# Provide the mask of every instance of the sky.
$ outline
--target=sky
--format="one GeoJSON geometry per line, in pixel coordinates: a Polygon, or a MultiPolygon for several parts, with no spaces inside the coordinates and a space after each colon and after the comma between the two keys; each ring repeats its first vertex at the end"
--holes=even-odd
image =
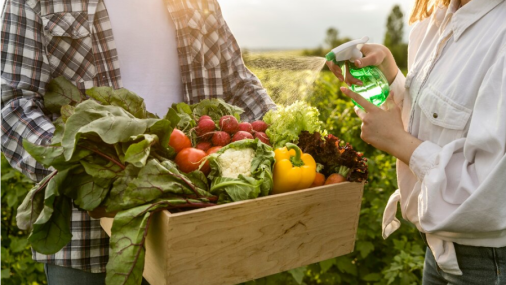
{"type": "MultiPolygon", "coordinates": [[[[221,6],[224,17],[241,47],[253,50],[264,49],[294,49],[313,48],[323,44],[326,30],[330,27],[338,28],[340,37],[358,38],[369,36],[371,43],[382,43],[385,31],[387,17],[394,5],[399,4],[404,15],[405,25],[405,34],[404,38],[406,42],[409,30],[407,19],[414,0],[218,0],[221,6]]],[[[0,7],[3,7],[4,0],[0,0],[0,7]]]]}
{"type": "Polygon", "coordinates": [[[387,18],[394,5],[400,5],[405,21],[404,29],[405,33],[404,40],[406,42],[409,31],[407,20],[414,0],[218,0],[221,6],[224,17],[241,47],[253,50],[260,49],[291,49],[314,48],[323,44],[326,31],[330,26],[338,29],[340,37],[348,37],[354,39],[369,36],[371,43],[383,43],[387,18]]]}

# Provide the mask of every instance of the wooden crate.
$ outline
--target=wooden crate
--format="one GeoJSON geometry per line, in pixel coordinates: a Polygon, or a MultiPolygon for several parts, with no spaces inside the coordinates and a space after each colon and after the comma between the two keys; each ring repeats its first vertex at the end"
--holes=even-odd
{"type": "MultiPolygon", "coordinates": [[[[342,183],[275,195],[208,208],[173,214],[166,211],[157,213],[153,218],[147,237],[144,276],[151,285],[172,284],[236,284],[350,253],[354,249],[363,189],[363,183],[342,183]]],[[[110,234],[112,219],[103,218],[101,222],[103,228],[110,234]]]]}

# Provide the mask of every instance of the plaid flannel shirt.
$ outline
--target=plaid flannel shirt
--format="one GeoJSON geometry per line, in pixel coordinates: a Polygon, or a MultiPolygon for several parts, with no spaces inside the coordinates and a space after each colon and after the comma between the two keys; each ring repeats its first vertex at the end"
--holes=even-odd
{"type": "MultiPolygon", "coordinates": [[[[2,151],[13,167],[21,171],[34,180],[39,181],[50,172],[33,159],[22,147],[22,139],[39,144],[49,144],[54,130],[50,114],[44,109],[43,98],[46,83],[55,77],[63,75],[82,90],[95,86],[122,87],[119,64],[108,13],[103,0],[7,0],[3,9],[2,21],[1,82],[2,91],[1,100],[2,116],[1,135],[2,151]]],[[[220,98],[245,109],[243,120],[255,120],[261,118],[264,112],[276,107],[258,80],[244,65],[238,45],[223,17],[217,0],[167,0],[167,6],[176,26],[178,52],[183,84],[183,100],[191,104],[207,98],[220,98]]],[[[74,207],[71,220],[72,241],[55,255],[44,255],[33,251],[33,260],[95,272],[104,272],[108,260],[109,240],[99,223],[85,212],[74,207]]]]}

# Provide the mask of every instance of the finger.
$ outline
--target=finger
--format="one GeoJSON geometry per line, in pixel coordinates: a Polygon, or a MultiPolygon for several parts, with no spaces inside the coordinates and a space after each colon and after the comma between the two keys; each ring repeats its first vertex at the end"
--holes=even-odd
{"type": "Polygon", "coordinates": [[[366,114],[366,112],[358,107],[356,106],[355,105],[354,110],[355,112],[359,118],[363,121],[366,114]]]}
{"type": "Polygon", "coordinates": [[[362,86],[363,84],[362,82],[351,75],[349,66],[349,62],[346,62],[346,71],[345,82],[346,82],[348,86],[355,85],[357,85],[362,86]]]}
{"type": "Polygon", "coordinates": [[[363,46],[361,50],[364,55],[364,57],[355,61],[355,65],[358,67],[373,66],[377,66],[382,63],[381,62],[381,58],[382,59],[380,51],[377,50],[377,48],[373,48],[373,46],[367,44],[363,46]]]}
{"type": "Polygon", "coordinates": [[[342,71],[340,67],[332,62],[333,61],[327,61],[326,64],[331,71],[340,81],[344,81],[345,80],[342,74],[342,71]]]}
{"type": "Polygon", "coordinates": [[[356,102],[361,106],[362,106],[367,113],[379,109],[379,108],[358,94],[345,87],[341,87],[340,89],[344,94],[352,99],[356,102]]]}

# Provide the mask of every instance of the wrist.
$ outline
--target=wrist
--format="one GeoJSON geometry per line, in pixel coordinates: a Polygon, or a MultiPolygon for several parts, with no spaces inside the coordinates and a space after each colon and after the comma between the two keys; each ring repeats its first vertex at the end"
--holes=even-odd
{"type": "Polygon", "coordinates": [[[384,47],[385,56],[382,65],[382,71],[384,74],[389,84],[391,85],[395,79],[398,73],[398,68],[392,53],[391,52],[387,47],[384,47]]]}
{"type": "Polygon", "coordinates": [[[411,156],[416,149],[422,142],[422,141],[403,130],[394,136],[393,143],[391,143],[387,152],[397,158],[403,162],[408,166],[411,156]]]}

